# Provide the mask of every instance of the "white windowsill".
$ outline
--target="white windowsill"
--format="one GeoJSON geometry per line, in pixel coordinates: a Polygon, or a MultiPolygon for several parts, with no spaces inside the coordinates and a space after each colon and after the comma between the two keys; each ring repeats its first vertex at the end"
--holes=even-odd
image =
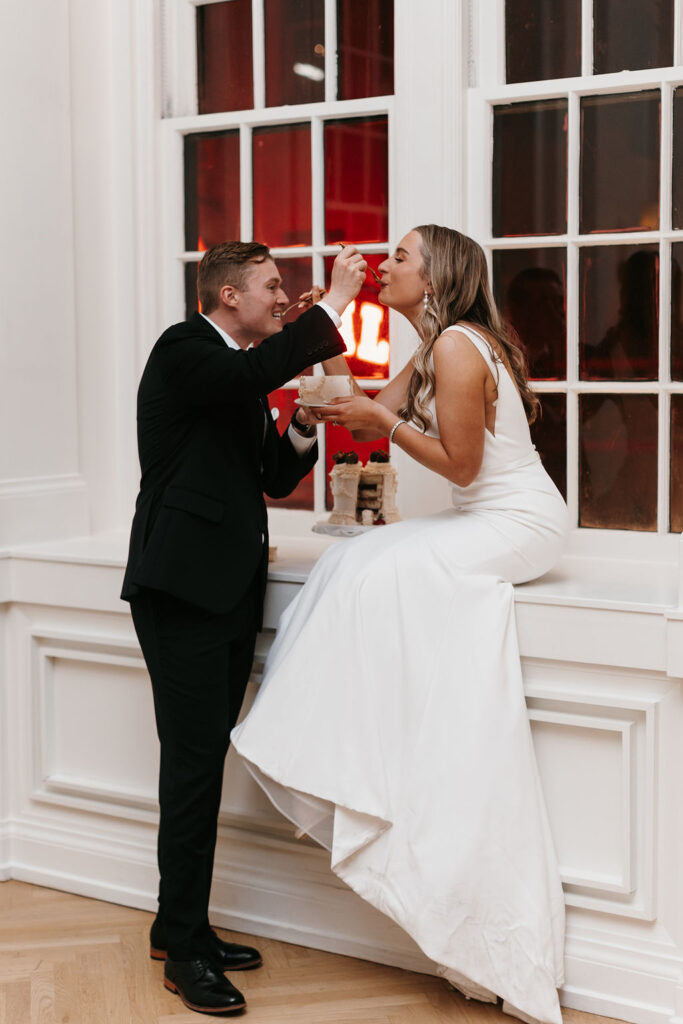
{"type": "MultiPolygon", "coordinates": [[[[573,554],[564,557],[552,571],[540,579],[515,588],[516,602],[527,604],[540,604],[636,611],[660,612],[679,607],[679,560],[634,560],[573,554]]],[[[53,562],[124,569],[127,555],[128,531],[121,530],[91,536],[20,545],[0,551],[0,560],[53,562]]],[[[274,535],[270,544],[277,547],[276,560],[271,563],[269,577],[273,582],[303,583],[323,551],[332,544],[346,542],[318,536],[287,537],[274,535]]]]}

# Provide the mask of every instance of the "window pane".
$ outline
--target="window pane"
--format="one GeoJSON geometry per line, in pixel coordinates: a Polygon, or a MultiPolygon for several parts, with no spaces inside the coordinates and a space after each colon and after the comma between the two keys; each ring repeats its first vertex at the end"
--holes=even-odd
{"type": "Polygon", "coordinates": [[[327,121],[324,127],[325,162],[325,242],[344,241],[358,243],[388,241],[388,142],[387,117],[327,121]]]}
{"type": "Polygon", "coordinates": [[[228,0],[224,2],[198,6],[197,14],[198,110],[200,114],[253,108],[252,27],[252,0],[228,0]]]}
{"type": "Polygon", "coordinates": [[[657,90],[626,95],[586,97],[581,100],[581,232],[644,230],[659,228],[660,95],[657,90]]]}
{"type": "Polygon", "coordinates": [[[191,316],[199,310],[199,300],[197,297],[197,263],[185,263],[185,319],[189,320],[191,316]]]}
{"type": "MultiPolygon", "coordinates": [[[[266,506],[284,508],[313,510],[314,504],[314,470],[311,470],[299,483],[293,492],[284,498],[276,499],[266,497],[266,506]]],[[[270,407],[274,415],[277,409],[276,424],[279,433],[283,434],[288,427],[292,416],[296,410],[295,400],[298,396],[298,389],[286,389],[282,388],[275,391],[268,396],[270,407]]]]}
{"type": "Polygon", "coordinates": [[[185,208],[185,246],[187,251],[202,251],[225,240],[238,239],[240,235],[240,184],[239,133],[235,131],[215,133],[186,135],[184,142],[185,208]]]}
{"type": "Polygon", "coordinates": [[[673,62],[674,0],[594,0],[594,69],[596,74],[670,66],[673,62]]]}
{"type": "Polygon", "coordinates": [[[670,522],[670,531],[675,532],[683,532],[683,395],[671,395],[671,458],[670,467],[671,471],[670,498],[671,505],[670,522]]]}
{"type": "Polygon", "coordinates": [[[536,420],[530,427],[532,440],[541,457],[544,467],[562,495],[566,498],[566,396],[562,394],[549,394],[543,393],[538,396],[541,400],[541,412],[536,420]]]}
{"type": "Polygon", "coordinates": [[[673,109],[673,171],[672,224],[674,229],[683,229],[683,87],[674,90],[673,109]]]}
{"type": "Polygon", "coordinates": [[[394,0],[337,0],[338,99],[347,99],[394,94],[393,56],[394,46],[394,0]]]}
{"type": "Polygon", "coordinates": [[[265,0],[265,34],[266,106],[275,106],[324,101],[324,4],[319,0],[265,0]]]}
{"type": "Polygon", "coordinates": [[[653,395],[605,395],[585,394],[580,396],[580,504],[579,525],[586,527],[656,531],[657,488],[657,397],[653,395]]]}
{"type": "MultiPolygon", "coordinates": [[[[277,257],[277,266],[283,282],[282,286],[288,297],[288,305],[294,302],[302,293],[310,291],[312,284],[312,260],[308,258],[299,258],[293,259],[277,257]]],[[[303,310],[296,307],[286,315],[285,322],[293,322],[303,310]]]]}
{"type": "Polygon", "coordinates": [[[676,243],[672,245],[671,318],[671,376],[673,380],[683,380],[683,243],[676,243]]]}
{"type": "MultiPolygon", "coordinates": [[[[348,306],[343,316],[340,331],[347,345],[346,359],[353,376],[364,378],[388,378],[390,348],[389,343],[389,315],[388,308],[379,304],[378,287],[368,271],[365,282],[354,302],[348,306]]],[[[367,263],[375,269],[387,258],[385,254],[366,255],[367,263]]],[[[334,258],[327,258],[325,262],[326,280],[326,287],[328,287],[334,258]]]]}
{"type": "Polygon", "coordinates": [[[500,311],[517,332],[528,361],[530,377],[534,379],[564,379],[566,375],[566,251],[562,248],[541,248],[541,249],[493,251],[493,288],[500,311]]]}
{"type": "Polygon", "coordinates": [[[652,380],[658,377],[658,286],[659,254],[657,245],[641,246],[622,246],[588,247],[580,249],[580,375],[582,380],[652,380]]]}
{"type": "Polygon", "coordinates": [[[576,76],[581,74],[581,0],[506,0],[505,10],[506,62],[508,83],[543,80],[576,76]]]}
{"type": "MultiPolygon", "coordinates": [[[[344,428],[328,422],[325,426],[326,448],[326,470],[327,474],[326,499],[326,509],[330,511],[333,507],[333,499],[329,482],[329,473],[334,466],[333,455],[340,451],[357,453],[361,462],[366,464],[372,451],[378,450],[389,451],[388,437],[369,442],[359,442],[354,440],[349,431],[344,428]]],[[[370,390],[365,393],[372,398],[376,397],[377,391],[370,390]]]]}
{"type": "Polygon", "coordinates": [[[567,221],[567,100],[552,100],[543,102],[521,103],[494,108],[493,205],[493,233],[497,236],[509,236],[565,233],[567,221]]]}
{"type": "Polygon", "coordinates": [[[253,238],[272,247],[311,244],[311,161],[310,128],[308,123],[255,129],[253,135],[253,238]]]}

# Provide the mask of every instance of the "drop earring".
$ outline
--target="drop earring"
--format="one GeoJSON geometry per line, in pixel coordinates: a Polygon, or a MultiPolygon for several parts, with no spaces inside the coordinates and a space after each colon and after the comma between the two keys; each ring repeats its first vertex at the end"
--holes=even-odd
{"type": "Polygon", "coordinates": [[[429,302],[429,294],[427,290],[425,290],[424,293],[423,301],[423,305],[424,311],[427,311],[428,306],[429,302]]]}

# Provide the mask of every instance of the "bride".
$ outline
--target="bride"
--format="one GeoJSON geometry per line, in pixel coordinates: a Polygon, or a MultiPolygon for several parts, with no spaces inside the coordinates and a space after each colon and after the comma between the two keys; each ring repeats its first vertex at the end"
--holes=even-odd
{"type": "MultiPolygon", "coordinates": [[[[556,988],[563,982],[564,902],[525,707],[515,625],[513,586],[549,571],[561,553],[567,530],[567,510],[530,440],[529,426],[539,402],[527,384],[523,355],[507,336],[491,295],[484,253],[472,239],[448,228],[428,224],[411,230],[381,267],[380,301],[408,318],[421,340],[413,358],[373,401],[358,392],[314,414],[346,426],[360,441],[387,436],[411,457],[452,483],[452,507],[438,514],[381,527],[332,546],[317,563],[306,584],[282,617],[257,699],[247,717],[232,733],[233,746],[281,812],[330,850],[332,870],[357,893],[404,928],[447,979],[467,996],[493,1002],[500,997],[506,1012],[547,1024],[562,1022],[556,988]]],[[[340,357],[323,365],[326,373],[348,372],[340,357]]]]}

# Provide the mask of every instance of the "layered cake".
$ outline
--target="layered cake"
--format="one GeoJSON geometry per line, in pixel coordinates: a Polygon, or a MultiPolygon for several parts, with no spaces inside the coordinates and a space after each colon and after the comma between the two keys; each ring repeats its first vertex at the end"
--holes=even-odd
{"type": "Polygon", "coordinates": [[[340,452],[333,456],[335,464],[330,473],[330,481],[334,502],[333,510],[329,518],[329,523],[343,525],[379,525],[400,521],[400,516],[396,507],[397,475],[395,468],[390,464],[388,452],[379,450],[371,453],[368,463],[364,467],[355,452],[344,453],[340,452]]]}
{"type": "Polygon", "coordinates": [[[351,397],[354,393],[353,378],[346,374],[339,375],[313,376],[302,376],[299,380],[299,401],[308,406],[324,405],[334,398],[341,397],[351,397]]]}

